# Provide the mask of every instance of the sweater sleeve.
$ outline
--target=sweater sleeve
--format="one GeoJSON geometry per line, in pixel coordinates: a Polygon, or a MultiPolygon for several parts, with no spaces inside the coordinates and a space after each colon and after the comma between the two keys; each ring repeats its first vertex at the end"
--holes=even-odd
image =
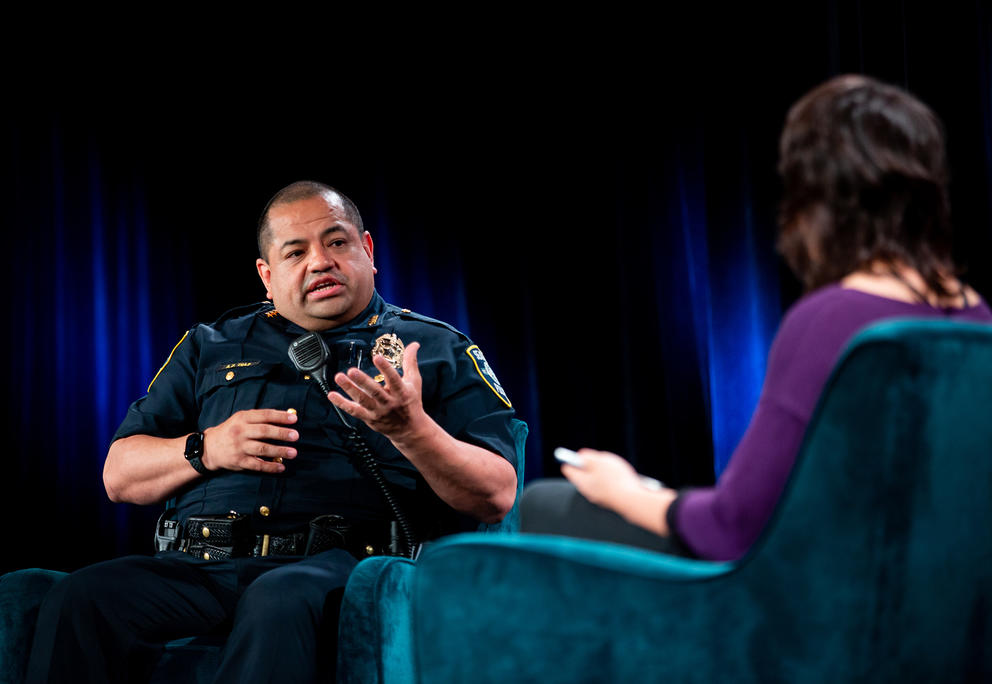
{"type": "Polygon", "coordinates": [[[670,519],[670,527],[679,540],[700,557],[718,560],[733,560],[743,555],[759,535],[772,513],[788,478],[805,429],[805,422],[772,401],[763,399],[759,403],[746,432],[716,487],[690,490],[681,493],[673,505],[674,509],[670,519]]]}
{"type": "Polygon", "coordinates": [[[836,325],[836,298],[831,292],[799,303],[783,320],[770,351],[765,381],[758,404],[747,429],[716,487],[684,491],[676,501],[670,530],[699,557],[722,560],[740,558],[758,537],[771,516],[789,477],[807,425],[822,389],[840,350],[850,335],[853,325],[836,325]]]}

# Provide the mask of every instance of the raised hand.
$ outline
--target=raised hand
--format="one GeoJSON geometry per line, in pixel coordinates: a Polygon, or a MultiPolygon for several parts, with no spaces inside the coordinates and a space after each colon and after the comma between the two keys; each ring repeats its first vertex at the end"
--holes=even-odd
{"type": "Polygon", "coordinates": [[[421,389],[422,381],[417,360],[418,341],[405,346],[402,359],[403,376],[381,355],[374,355],[373,364],[384,376],[384,384],[380,385],[371,376],[357,368],[351,368],[345,373],[336,373],[334,380],[345,394],[333,391],[328,394],[328,399],[336,406],[350,415],[361,420],[374,430],[392,439],[401,439],[404,435],[423,423],[427,417],[423,409],[421,389]]]}

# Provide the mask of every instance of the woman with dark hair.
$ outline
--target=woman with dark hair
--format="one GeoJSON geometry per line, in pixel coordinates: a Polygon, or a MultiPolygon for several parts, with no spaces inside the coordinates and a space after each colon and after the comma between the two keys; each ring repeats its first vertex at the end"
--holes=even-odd
{"type": "Polygon", "coordinates": [[[566,480],[545,480],[526,488],[522,502],[522,530],[619,542],[682,555],[721,560],[737,559],[744,554],[762,531],[782,492],[823,385],[844,346],[859,329],[884,318],[926,317],[992,323],[992,313],[976,292],[961,281],[952,256],[947,189],[948,176],[942,126],[931,109],[904,91],[865,76],[837,76],[806,94],[789,111],[780,142],[779,170],[785,187],[780,216],[780,250],[809,292],[785,314],[770,352],[760,400],[746,432],[715,487],[681,491],[646,487],[628,462],[617,455],[585,449],[579,451],[584,467],[562,466],[566,480]]]}

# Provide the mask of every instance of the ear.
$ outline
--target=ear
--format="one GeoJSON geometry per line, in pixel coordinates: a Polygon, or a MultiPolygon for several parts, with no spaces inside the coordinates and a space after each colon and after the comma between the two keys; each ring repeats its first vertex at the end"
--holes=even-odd
{"type": "Polygon", "coordinates": [[[258,258],[256,261],[256,267],[260,278],[266,290],[266,296],[268,299],[272,299],[272,293],[270,288],[271,278],[271,269],[265,260],[258,258]]]}
{"type": "Polygon", "coordinates": [[[371,235],[368,231],[365,231],[362,239],[363,247],[372,265],[372,270],[373,274],[377,273],[377,269],[375,268],[373,255],[374,247],[371,235]]]}

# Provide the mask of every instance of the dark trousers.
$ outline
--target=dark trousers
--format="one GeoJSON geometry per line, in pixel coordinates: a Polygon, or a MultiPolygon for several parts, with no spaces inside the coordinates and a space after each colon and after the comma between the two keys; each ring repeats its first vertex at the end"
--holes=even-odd
{"type": "Polygon", "coordinates": [[[673,537],[663,537],[628,522],[615,512],[595,505],[582,496],[571,483],[563,479],[537,480],[526,487],[521,500],[521,532],[550,534],[617,543],[685,557],[696,557],[691,551],[673,537]]]}
{"type": "Polygon", "coordinates": [[[93,565],[74,572],[54,586],[41,606],[27,672],[26,682],[147,682],[166,642],[181,637],[196,636],[230,628],[216,682],[311,682],[333,677],[338,612],[344,585],[357,561],[344,550],[335,549],[304,559],[297,557],[242,558],[223,561],[203,561],[179,552],[162,553],[154,557],[130,556],[93,565]]]}

